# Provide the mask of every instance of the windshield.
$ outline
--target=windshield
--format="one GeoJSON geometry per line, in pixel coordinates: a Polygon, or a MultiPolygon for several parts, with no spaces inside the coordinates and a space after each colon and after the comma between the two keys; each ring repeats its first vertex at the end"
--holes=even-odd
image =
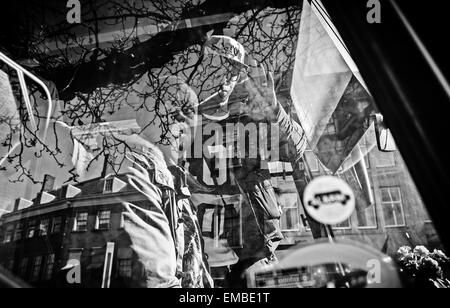
{"type": "Polygon", "coordinates": [[[408,284],[424,284],[444,278],[448,260],[419,194],[394,140],[403,136],[392,136],[385,126],[378,106],[345,44],[320,1],[252,1],[210,5],[210,1],[139,1],[97,1],[66,8],[65,3],[54,1],[47,6],[36,4],[11,4],[10,12],[23,12],[18,20],[27,20],[29,27],[16,27],[9,33],[1,33],[0,96],[0,272],[36,287],[227,287],[268,286],[333,287],[366,286],[367,266],[356,261],[324,260],[320,263],[295,264],[286,261],[304,247],[325,242],[362,244],[375,255],[390,257],[398,270],[406,273],[408,284]],[[261,272],[243,281],[244,272],[279,262],[285,266],[277,275],[290,278],[283,281],[261,272]],[[326,176],[350,189],[347,195],[330,183],[315,190],[307,186],[326,176]],[[332,213],[321,209],[338,204],[344,209],[332,213]],[[360,277],[351,283],[342,277],[360,277]],[[422,272],[429,262],[434,270],[422,272]]]}

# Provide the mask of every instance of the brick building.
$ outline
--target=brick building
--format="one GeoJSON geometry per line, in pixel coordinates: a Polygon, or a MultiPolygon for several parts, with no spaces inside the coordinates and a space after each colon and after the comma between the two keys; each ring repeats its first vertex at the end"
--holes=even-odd
{"type": "Polygon", "coordinates": [[[105,278],[104,273],[105,254],[107,243],[115,243],[111,274],[111,287],[132,286],[133,282],[130,277],[139,277],[138,269],[132,261],[132,253],[129,247],[130,243],[122,228],[122,199],[137,204],[144,202],[143,198],[127,185],[123,176],[108,176],[104,178],[97,178],[78,185],[66,185],[59,189],[44,191],[31,201],[20,198],[16,200],[14,211],[3,215],[0,219],[1,236],[0,253],[0,262],[2,266],[32,285],[37,287],[68,286],[66,276],[74,259],[81,263],[80,287],[100,287],[105,278]]]}

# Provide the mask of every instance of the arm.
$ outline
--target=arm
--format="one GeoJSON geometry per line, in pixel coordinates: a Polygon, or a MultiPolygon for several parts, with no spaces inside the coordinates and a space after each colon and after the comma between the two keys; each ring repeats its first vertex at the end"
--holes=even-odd
{"type": "Polygon", "coordinates": [[[258,77],[253,77],[250,75],[245,85],[247,90],[249,93],[249,100],[263,107],[266,114],[274,114],[276,121],[279,125],[281,131],[286,135],[288,140],[293,143],[296,150],[295,157],[296,160],[300,159],[304,153],[307,145],[307,141],[305,132],[299,123],[295,122],[286,112],[277,99],[274,84],[274,79],[272,73],[265,74],[264,68],[262,65],[260,70],[266,75],[264,78],[258,77]]]}
{"type": "Polygon", "coordinates": [[[129,203],[123,203],[125,210],[123,214],[124,222],[124,230],[131,242],[131,247],[144,273],[143,287],[154,288],[180,287],[180,282],[176,276],[177,265],[176,256],[176,251],[171,232],[168,220],[162,208],[162,199],[160,190],[150,181],[149,176],[146,170],[137,164],[135,168],[129,168],[130,174],[128,177],[129,184],[144,196],[148,205],[144,206],[139,206],[129,203]]]}
{"type": "Polygon", "coordinates": [[[294,146],[296,150],[296,155],[295,160],[300,159],[303,155],[306,149],[307,145],[307,141],[305,132],[302,127],[289,116],[281,105],[281,104],[277,102],[277,106],[275,110],[276,114],[277,123],[278,123],[281,130],[287,137],[287,139],[293,142],[294,146]]]}

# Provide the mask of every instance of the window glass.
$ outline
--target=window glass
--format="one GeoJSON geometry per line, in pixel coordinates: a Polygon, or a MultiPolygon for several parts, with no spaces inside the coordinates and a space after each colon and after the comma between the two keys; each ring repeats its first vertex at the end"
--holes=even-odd
{"type": "Polygon", "coordinates": [[[103,210],[98,213],[98,225],[97,229],[101,229],[99,230],[105,229],[109,229],[110,225],[110,220],[111,212],[108,210],[103,210]]]}
{"type": "Polygon", "coordinates": [[[377,228],[377,220],[376,205],[374,204],[369,207],[365,208],[362,208],[358,207],[357,206],[355,215],[358,223],[358,227],[361,228],[377,228]]]}
{"type": "Polygon", "coordinates": [[[10,226],[7,226],[5,231],[4,234],[3,242],[6,243],[7,243],[11,242],[13,234],[14,226],[12,225],[8,225],[10,226]]]}
{"type": "Polygon", "coordinates": [[[34,261],[32,269],[31,280],[34,281],[39,280],[40,276],[41,265],[42,261],[42,256],[38,256],[34,258],[34,261]]]}
{"type": "Polygon", "coordinates": [[[105,186],[104,191],[107,192],[112,192],[113,186],[113,179],[107,179],[105,182],[105,186]]]}
{"type": "MultiPolygon", "coordinates": [[[[399,251],[413,252],[417,245],[427,247],[430,256],[443,247],[414,182],[399,150],[385,152],[378,148],[376,118],[381,115],[371,84],[366,83],[343,39],[320,1],[230,1],[229,6],[214,6],[210,0],[178,1],[135,0],[123,2],[100,1],[95,6],[83,5],[82,23],[69,25],[59,3],[28,5],[19,1],[20,20],[27,20],[27,26],[15,23],[11,46],[2,46],[1,53],[18,62],[42,81],[45,87],[27,77],[24,84],[20,74],[2,59],[0,66],[0,264],[14,264],[17,274],[33,286],[82,287],[120,287],[151,286],[149,265],[160,262],[162,268],[175,268],[179,286],[189,288],[207,288],[212,280],[217,287],[234,287],[243,275],[237,271],[247,268],[254,260],[274,262],[304,246],[324,241],[338,243],[346,241],[367,246],[399,262],[399,251]],[[355,208],[349,218],[332,225],[324,225],[312,218],[302,198],[307,185],[321,176],[333,176],[349,184],[355,200],[355,208]],[[69,282],[64,276],[79,265],[82,279],[69,282]],[[164,223],[164,232],[156,232],[159,223],[164,223]]],[[[346,268],[332,262],[314,270],[332,276],[346,268]]],[[[301,274],[307,277],[310,269],[302,269],[301,274]]]]}
{"type": "Polygon", "coordinates": [[[318,172],[319,170],[319,163],[313,151],[311,150],[309,150],[305,152],[305,159],[311,172],[318,172]]]}
{"type": "Polygon", "coordinates": [[[22,258],[20,261],[18,269],[18,275],[23,278],[27,278],[24,276],[26,276],[28,267],[28,258],[22,258]]]}
{"type": "Polygon", "coordinates": [[[280,204],[282,213],[281,220],[282,231],[299,231],[299,215],[298,211],[299,203],[298,197],[296,193],[290,193],[288,194],[283,194],[279,199],[280,204]]]}
{"type": "Polygon", "coordinates": [[[27,238],[33,238],[35,236],[36,232],[37,225],[37,221],[33,220],[32,220],[28,222],[27,234],[27,238]]]}
{"type": "Polygon", "coordinates": [[[62,217],[58,216],[59,217],[54,217],[53,220],[52,229],[52,233],[59,233],[61,230],[62,217]]]}
{"type": "Polygon", "coordinates": [[[81,212],[79,213],[77,213],[75,218],[74,225],[74,231],[80,232],[87,231],[88,212],[81,212]]]}
{"type": "Polygon", "coordinates": [[[374,157],[375,163],[378,168],[387,167],[391,167],[395,166],[395,158],[394,153],[390,152],[391,153],[385,153],[379,152],[374,155],[374,157]]]}
{"type": "Polygon", "coordinates": [[[48,234],[49,228],[49,219],[44,219],[42,220],[41,220],[39,228],[39,235],[42,236],[46,236],[48,234]]]}
{"type": "Polygon", "coordinates": [[[389,227],[404,226],[405,224],[403,206],[400,196],[400,189],[397,187],[385,187],[381,188],[382,194],[382,205],[386,226],[389,227]]]}
{"type": "Polygon", "coordinates": [[[14,238],[15,241],[21,240],[22,236],[23,228],[23,224],[22,222],[18,222],[15,229],[14,238]]]}
{"type": "Polygon", "coordinates": [[[127,278],[131,278],[132,274],[132,260],[128,259],[120,259],[119,262],[119,269],[118,273],[119,277],[127,278]]]}
{"type": "Polygon", "coordinates": [[[54,267],[55,258],[55,254],[48,254],[46,258],[45,268],[43,274],[43,278],[44,280],[48,280],[52,279],[54,267]]]}

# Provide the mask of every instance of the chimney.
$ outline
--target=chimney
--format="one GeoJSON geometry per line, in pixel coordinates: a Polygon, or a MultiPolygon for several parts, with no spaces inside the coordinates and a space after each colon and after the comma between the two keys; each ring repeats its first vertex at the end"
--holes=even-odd
{"type": "Polygon", "coordinates": [[[104,178],[108,175],[111,174],[115,174],[113,167],[114,163],[114,158],[110,158],[112,157],[108,154],[105,154],[104,156],[104,160],[103,167],[100,178],[104,178]]]}
{"type": "Polygon", "coordinates": [[[42,187],[41,192],[49,192],[54,190],[55,179],[56,178],[48,174],[45,174],[44,177],[44,179],[42,187]]]}

